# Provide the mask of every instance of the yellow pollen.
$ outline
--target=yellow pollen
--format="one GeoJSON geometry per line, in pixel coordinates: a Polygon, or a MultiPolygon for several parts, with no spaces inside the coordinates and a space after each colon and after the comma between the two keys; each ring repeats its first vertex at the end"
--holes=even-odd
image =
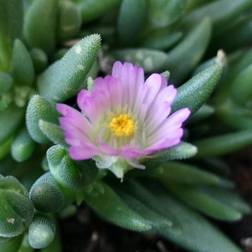
{"type": "Polygon", "coordinates": [[[128,137],[133,135],[135,130],[135,123],[133,119],[127,114],[120,114],[118,115],[113,117],[110,122],[109,125],[109,127],[113,134],[117,137],[128,137]]]}

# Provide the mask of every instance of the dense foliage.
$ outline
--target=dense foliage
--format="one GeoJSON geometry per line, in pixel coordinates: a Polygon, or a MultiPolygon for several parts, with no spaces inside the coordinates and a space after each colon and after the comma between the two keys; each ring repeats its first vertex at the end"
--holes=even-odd
{"type": "MultiPolygon", "coordinates": [[[[240,220],[242,216],[250,212],[250,208],[236,192],[234,183],[229,178],[228,167],[223,156],[252,144],[252,114],[251,110],[252,92],[252,51],[249,47],[252,41],[251,0],[101,0],[0,0],[0,252],[21,252],[39,249],[43,252],[61,252],[60,235],[57,225],[57,219],[75,213],[77,204],[86,204],[104,219],[123,228],[139,232],[159,234],[189,251],[208,252],[238,252],[242,250],[211,223],[211,219],[230,222],[240,220]],[[147,76],[154,72],[161,73],[169,82],[177,86],[177,95],[172,107],[174,111],[186,107],[191,110],[191,116],[185,126],[186,132],[182,143],[174,147],[140,160],[146,166],[145,170],[133,169],[126,173],[122,181],[118,180],[110,171],[98,169],[94,160],[74,161],[69,157],[68,148],[58,121],[60,117],[54,104],[62,102],[75,106],[75,97],[82,88],[91,89],[96,76],[103,76],[111,71],[112,64],[115,60],[128,61],[143,67],[147,76]]],[[[119,162],[114,169],[121,169],[119,162]]]]}

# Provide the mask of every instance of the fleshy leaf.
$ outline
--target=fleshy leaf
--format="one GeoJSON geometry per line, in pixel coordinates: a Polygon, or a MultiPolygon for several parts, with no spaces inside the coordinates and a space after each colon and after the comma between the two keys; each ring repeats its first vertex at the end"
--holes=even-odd
{"type": "Polygon", "coordinates": [[[50,171],[53,176],[58,183],[64,187],[74,192],[81,184],[81,174],[77,166],[74,161],[70,159],[65,148],[59,145],[56,145],[47,150],[47,158],[49,166],[50,171]]]}
{"type": "Polygon", "coordinates": [[[169,1],[163,0],[149,0],[148,2],[149,16],[149,20],[150,26],[157,28],[161,28],[166,27],[172,24],[182,17],[182,15],[186,13],[188,2],[190,1],[184,0],[173,0],[169,1]]]}
{"type": "Polygon", "coordinates": [[[5,140],[9,137],[14,133],[21,123],[23,118],[24,112],[24,110],[13,105],[11,106],[10,106],[6,109],[5,110],[0,112],[0,143],[5,140]],[[10,119],[11,116],[11,121],[10,119]]]}
{"type": "Polygon", "coordinates": [[[242,215],[241,213],[224,202],[217,199],[213,197],[206,192],[205,193],[204,188],[196,187],[188,187],[172,184],[168,185],[167,184],[167,188],[172,191],[175,195],[187,204],[196,209],[211,217],[221,220],[226,221],[237,221],[241,219],[242,215]]]}
{"type": "Polygon", "coordinates": [[[15,81],[17,85],[24,85],[31,86],[35,78],[34,73],[34,68],[32,60],[30,54],[24,45],[20,40],[15,40],[12,55],[12,59],[11,63],[12,73],[15,81]]]}
{"type": "Polygon", "coordinates": [[[143,67],[146,72],[152,72],[157,71],[162,72],[160,71],[166,70],[166,63],[168,59],[168,58],[167,54],[161,51],[152,49],[147,49],[142,48],[138,49],[125,49],[117,50],[113,51],[113,55],[119,60],[128,61],[140,66],[143,67]]]}
{"type": "Polygon", "coordinates": [[[158,179],[161,183],[165,185],[173,182],[181,184],[190,185],[208,185],[226,187],[231,187],[234,185],[230,182],[214,174],[204,170],[202,170],[195,166],[178,162],[167,162],[160,165],[153,166],[147,169],[145,175],[158,179]]]}
{"type": "Polygon", "coordinates": [[[9,66],[11,57],[11,55],[14,39],[23,37],[22,36],[23,20],[23,6],[22,1],[18,0],[1,0],[0,3],[1,8],[0,9],[0,69],[3,70],[9,70],[9,66]]]}
{"type": "Polygon", "coordinates": [[[41,119],[39,121],[39,127],[40,129],[47,138],[55,144],[67,145],[66,144],[64,139],[64,135],[62,129],[57,125],[53,123],[48,122],[41,119]]]}
{"type": "Polygon", "coordinates": [[[231,89],[232,99],[233,97],[234,101],[241,105],[246,105],[246,104],[252,96],[251,80],[252,78],[252,64],[251,64],[248,66],[242,71],[237,75],[232,84],[231,89]]]}
{"type": "Polygon", "coordinates": [[[51,244],[55,237],[56,228],[54,220],[51,217],[37,213],[34,217],[34,218],[30,226],[29,225],[28,238],[29,244],[35,249],[40,249],[48,247],[51,244]]]}
{"type": "Polygon", "coordinates": [[[35,147],[35,143],[34,142],[31,138],[26,129],[22,129],[17,136],[12,144],[11,149],[11,154],[14,159],[19,162],[22,162],[26,160],[31,156],[33,152],[35,147]]]}
{"type": "Polygon", "coordinates": [[[102,182],[96,182],[89,186],[84,192],[84,199],[87,204],[93,209],[103,218],[119,226],[130,230],[139,231],[143,232],[152,229],[148,222],[142,217],[128,207],[116,193],[116,192],[111,189],[108,185],[102,182]]]}
{"type": "Polygon", "coordinates": [[[88,22],[96,19],[102,16],[110,11],[117,6],[118,6],[121,0],[102,0],[104,1],[96,0],[87,0],[83,1],[79,1],[79,3],[78,5],[81,11],[82,15],[82,21],[84,22],[88,22]]]}
{"type": "Polygon", "coordinates": [[[146,11],[146,1],[144,0],[123,0],[121,4],[120,10],[118,18],[117,27],[118,35],[120,43],[124,45],[131,45],[135,43],[139,37],[139,35],[143,27],[145,21],[146,11]]]}
{"type": "Polygon", "coordinates": [[[0,175],[0,205],[2,206],[0,209],[0,237],[11,238],[19,235],[23,233],[32,220],[33,216],[34,209],[32,203],[28,197],[28,192],[19,181],[15,178],[10,176],[4,177],[0,175]]]}
{"type": "Polygon", "coordinates": [[[224,155],[231,152],[247,147],[247,146],[252,144],[252,132],[251,130],[247,130],[245,131],[235,132],[208,138],[199,140],[194,143],[197,146],[198,150],[196,157],[199,158],[211,156],[217,156],[224,155]]]}
{"type": "Polygon", "coordinates": [[[37,210],[42,211],[40,212],[52,213],[56,212],[60,210],[64,207],[65,203],[65,196],[62,191],[62,190],[59,185],[50,173],[45,173],[47,174],[42,175],[33,185],[30,191],[30,198],[33,202],[37,210]]]}
{"type": "Polygon", "coordinates": [[[178,45],[167,54],[166,68],[173,74],[171,76],[174,83],[177,83],[187,77],[190,72],[198,64],[207,48],[208,44],[210,40],[211,30],[211,23],[209,19],[205,19],[199,23],[178,45]],[[180,63],[183,62],[183,64],[180,63]]]}
{"type": "Polygon", "coordinates": [[[57,61],[52,65],[44,72],[40,76],[38,80],[38,84],[39,92],[42,96],[47,98],[48,100],[59,101],[63,101],[67,99],[76,94],[81,88],[86,78],[88,73],[92,66],[96,58],[97,53],[100,48],[101,39],[99,35],[95,34],[86,37],[80,41],[75,45],[58,61],[57,61]]]}
{"type": "Polygon", "coordinates": [[[43,119],[43,120],[51,122],[57,122],[58,118],[58,114],[53,106],[45,99],[38,95],[34,95],[29,102],[26,113],[26,123],[27,129],[29,133],[33,140],[39,143],[44,143],[48,142],[48,140],[46,136],[42,133],[39,127],[39,120],[43,119]]]}
{"type": "Polygon", "coordinates": [[[58,36],[61,41],[64,40],[73,38],[78,32],[81,26],[81,21],[82,23],[80,10],[78,9],[76,5],[69,0],[65,0],[60,2],[59,19],[58,32],[58,36]]]}
{"type": "Polygon", "coordinates": [[[205,252],[219,251],[224,252],[241,252],[241,250],[234,244],[216,228],[213,226],[206,220],[194,211],[170,196],[168,192],[162,189],[156,184],[152,185],[150,182],[144,187],[138,183],[134,182],[134,183],[125,184],[129,193],[149,207],[162,214],[164,217],[169,219],[178,226],[179,230],[177,229],[168,228],[159,230],[160,234],[170,240],[182,247],[190,251],[200,252],[204,251],[205,252]]]}
{"type": "Polygon", "coordinates": [[[181,160],[190,158],[197,154],[197,147],[189,143],[183,142],[165,151],[160,152],[150,158],[153,158],[155,162],[156,161],[160,162],[168,160],[181,160]]]}
{"type": "Polygon", "coordinates": [[[206,69],[194,76],[188,81],[184,84],[179,87],[177,91],[177,95],[175,100],[172,106],[174,111],[178,110],[178,109],[186,107],[190,109],[192,113],[196,112],[206,101],[211,94],[218,82],[220,78],[223,71],[224,61],[224,55],[222,51],[219,51],[215,60],[215,64],[211,65],[206,69]]]}
{"type": "Polygon", "coordinates": [[[30,47],[40,48],[49,54],[53,52],[55,48],[56,42],[56,32],[58,8],[58,0],[37,0],[33,1],[25,16],[24,31],[24,35],[26,40],[30,47]],[[43,17],[43,20],[40,19],[43,17]]]}

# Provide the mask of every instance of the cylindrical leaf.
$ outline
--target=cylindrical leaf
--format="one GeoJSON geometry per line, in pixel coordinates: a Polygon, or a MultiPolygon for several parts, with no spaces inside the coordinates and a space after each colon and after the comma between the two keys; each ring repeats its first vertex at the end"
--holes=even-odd
{"type": "Polygon", "coordinates": [[[64,41],[64,40],[73,38],[78,32],[81,26],[81,15],[80,11],[74,3],[73,3],[69,0],[65,0],[60,2],[59,19],[58,31],[58,35],[59,39],[64,41]]]}
{"type": "Polygon", "coordinates": [[[22,234],[30,223],[33,217],[34,208],[32,203],[28,197],[28,193],[24,187],[20,184],[18,180],[13,177],[6,177],[0,176],[0,205],[2,206],[0,209],[0,237],[11,238],[22,234]]]}
{"type": "Polygon", "coordinates": [[[38,80],[38,86],[40,94],[50,100],[57,101],[62,101],[67,99],[76,94],[79,90],[84,82],[86,77],[96,58],[97,53],[100,47],[101,39],[99,35],[95,34],[86,37],[79,42],[66,53],[63,58],[56,62],[48,68],[45,72],[41,74],[38,80]]]}
{"type": "Polygon", "coordinates": [[[67,145],[66,144],[64,139],[64,135],[62,129],[57,125],[53,123],[48,122],[41,119],[39,121],[39,127],[40,129],[47,138],[55,144],[67,145]]]}
{"type": "Polygon", "coordinates": [[[12,60],[11,64],[12,72],[14,79],[17,85],[26,85],[30,86],[33,82],[35,77],[34,74],[34,68],[32,60],[30,54],[24,45],[20,40],[15,40],[12,55],[12,60]]]}
{"type": "Polygon", "coordinates": [[[16,161],[21,162],[27,160],[32,154],[35,147],[35,143],[34,142],[31,138],[26,129],[23,129],[17,136],[12,144],[11,148],[11,152],[12,156],[16,161]]]}
{"type": "Polygon", "coordinates": [[[198,148],[198,152],[196,157],[200,158],[204,157],[213,156],[218,156],[226,154],[243,148],[248,146],[252,144],[252,133],[251,129],[246,131],[242,131],[218,136],[199,140],[194,143],[197,147],[198,148]]]}
{"type": "Polygon", "coordinates": [[[73,191],[74,192],[81,184],[81,174],[78,167],[76,165],[73,160],[71,160],[67,154],[66,149],[59,145],[56,145],[47,150],[47,158],[51,174],[52,174],[57,182],[68,189],[73,191]]]}
{"type": "Polygon", "coordinates": [[[109,221],[115,224],[124,228],[136,231],[147,231],[151,229],[151,226],[139,215],[128,207],[121,199],[109,186],[102,182],[98,182],[93,184],[88,188],[84,192],[84,198],[87,204],[97,212],[100,216],[109,221]]]}
{"type": "Polygon", "coordinates": [[[33,48],[35,49],[32,49],[30,53],[33,61],[34,67],[36,72],[39,73],[43,71],[46,67],[48,63],[48,59],[47,56],[43,50],[37,48],[33,48]]]}
{"type": "Polygon", "coordinates": [[[80,1],[79,3],[79,7],[81,11],[82,15],[82,21],[84,22],[88,22],[93,20],[102,16],[110,11],[119,4],[121,0],[87,0],[83,1],[80,1]]]}
{"type": "Polygon", "coordinates": [[[177,196],[183,201],[200,211],[207,215],[220,220],[231,221],[236,221],[241,219],[242,215],[242,214],[235,209],[216,199],[207,194],[203,189],[196,187],[197,188],[189,187],[184,187],[176,185],[171,185],[167,185],[168,190],[169,189],[177,196]]]}
{"type": "Polygon", "coordinates": [[[55,237],[56,228],[54,220],[50,217],[45,215],[40,214],[36,214],[30,226],[29,225],[28,238],[29,244],[35,249],[40,249],[48,247],[51,244],[55,237]]]}
{"type": "Polygon", "coordinates": [[[65,203],[65,197],[62,191],[62,190],[50,173],[46,173],[37,180],[33,185],[30,191],[30,197],[34,204],[36,208],[40,211],[50,213],[56,212],[63,208],[63,207],[65,203]]]}
{"type": "Polygon", "coordinates": [[[0,73],[0,95],[1,95],[6,92],[9,91],[13,84],[13,79],[11,75],[7,73],[1,72],[0,73]]]}
{"type": "Polygon", "coordinates": [[[187,164],[176,162],[169,162],[162,164],[157,167],[151,167],[146,170],[146,175],[157,179],[164,184],[170,184],[171,182],[175,182],[180,184],[195,185],[210,185],[215,186],[232,187],[232,183],[212,173],[202,170],[195,166],[187,164]]]}
{"type": "Polygon", "coordinates": [[[119,40],[121,44],[127,45],[131,45],[135,43],[139,37],[139,35],[143,27],[145,19],[146,13],[146,1],[144,0],[123,0],[121,4],[120,10],[118,18],[117,28],[119,40]]]}
{"type": "Polygon", "coordinates": [[[189,108],[192,113],[198,110],[206,101],[211,94],[219,80],[221,76],[223,70],[224,62],[224,55],[222,51],[219,51],[216,59],[215,64],[211,65],[206,69],[196,75],[184,84],[178,88],[176,98],[172,106],[174,111],[185,107],[189,108]]]}
{"type": "Polygon", "coordinates": [[[43,50],[48,53],[52,53],[55,47],[56,43],[56,29],[57,25],[58,5],[58,0],[36,0],[32,2],[32,3],[26,14],[25,18],[24,29],[24,35],[28,44],[32,47],[39,48],[43,50]]]}
{"type": "Polygon", "coordinates": [[[46,136],[42,133],[39,127],[39,120],[42,119],[46,121],[53,122],[57,122],[58,115],[55,109],[47,100],[38,95],[34,95],[29,102],[26,113],[26,123],[27,129],[29,133],[33,140],[40,143],[44,143],[48,142],[48,140],[46,136]]]}
{"type": "Polygon", "coordinates": [[[24,110],[13,105],[11,106],[10,106],[6,109],[5,110],[0,112],[0,143],[7,139],[9,137],[14,133],[21,123],[23,118],[24,112],[24,110]],[[11,121],[10,119],[11,117],[11,121]]]}
{"type": "Polygon", "coordinates": [[[11,53],[13,45],[14,39],[17,38],[21,38],[22,36],[23,18],[23,6],[22,1],[18,0],[0,0],[0,7],[1,5],[0,12],[0,69],[5,71],[9,70],[9,66],[11,57],[11,53]]]}
{"type": "Polygon", "coordinates": [[[168,58],[167,54],[161,51],[152,49],[143,49],[139,48],[141,49],[126,49],[116,50],[112,53],[115,58],[121,60],[131,62],[144,68],[145,71],[148,72],[158,71],[161,72],[165,70],[166,70],[166,63],[168,59],[168,58]]]}
{"type": "Polygon", "coordinates": [[[209,42],[211,33],[211,23],[209,19],[205,19],[197,25],[177,46],[168,53],[168,57],[166,63],[166,67],[171,73],[171,77],[174,83],[177,83],[185,78],[190,72],[199,62],[204,54],[209,42]]]}

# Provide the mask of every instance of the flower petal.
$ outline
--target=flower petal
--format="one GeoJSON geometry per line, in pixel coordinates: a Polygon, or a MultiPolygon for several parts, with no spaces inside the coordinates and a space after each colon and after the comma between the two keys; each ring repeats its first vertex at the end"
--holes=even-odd
{"type": "Polygon", "coordinates": [[[90,148],[89,146],[82,145],[81,147],[71,146],[69,149],[69,154],[72,159],[77,160],[84,160],[89,159],[99,154],[94,148],[90,148]]]}

